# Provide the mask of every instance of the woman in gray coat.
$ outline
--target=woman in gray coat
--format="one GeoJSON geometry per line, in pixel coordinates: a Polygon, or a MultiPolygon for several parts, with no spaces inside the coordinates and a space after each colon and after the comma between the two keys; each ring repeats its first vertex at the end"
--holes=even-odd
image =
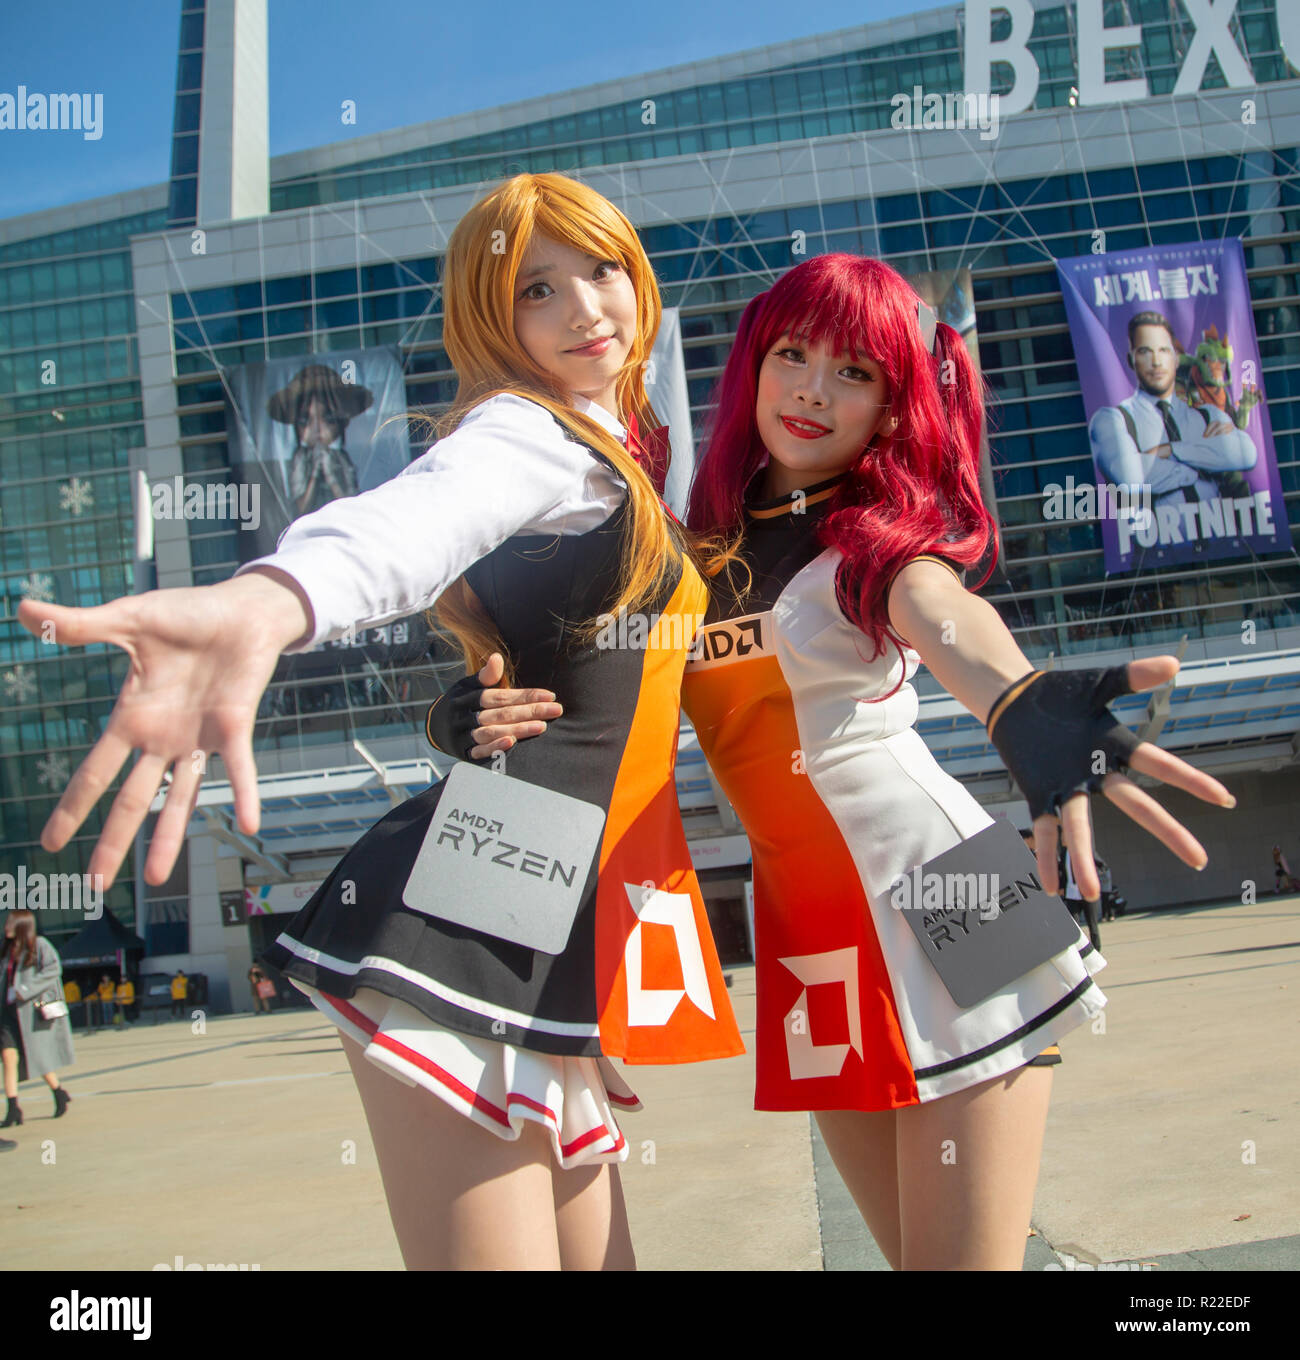
{"type": "Polygon", "coordinates": [[[8,1110],[0,1128],[24,1122],[17,1098],[18,1083],[33,1074],[42,1075],[54,1094],[56,1119],[64,1114],[71,1097],[59,1083],[56,1069],[68,1067],[75,1061],[68,1015],[45,1019],[40,1008],[45,1003],[64,1000],[59,956],[48,940],[37,936],[34,915],[26,910],[7,912],[4,929],[3,972],[0,984],[0,1050],[8,1110]]]}

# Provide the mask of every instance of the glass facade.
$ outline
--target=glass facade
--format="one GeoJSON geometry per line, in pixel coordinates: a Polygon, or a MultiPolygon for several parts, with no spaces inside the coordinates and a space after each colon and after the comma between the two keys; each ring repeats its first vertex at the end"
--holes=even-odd
{"type": "MultiPolygon", "coordinates": [[[[1243,236],[1279,467],[1291,524],[1300,522],[1300,150],[1296,148],[802,206],[646,227],[640,230],[668,306],[680,307],[690,399],[697,431],[745,302],[792,262],[792,233],[805,230],[807,252],[845,250],[882,256],[903,271],[972,267],[982,365],[991,390],[990,443],[1003,537],[1004,578],[986,590],[1031,658],[1238,633],[1243,616],[1263,628],[1299,623],[1300,567],[1293,557],[1227,562],[1104,578],[1098,526],[1044,521],[1042,491],[1047,484],[1090,480],[1092,467],[1078,377],[1053,259],[1090,251],[1093,231],[1104,224],[1109,250],[1238,234],[1243,236]]],[[[412,405],[445,405],[456,386],[441,346],[435,258],[427,257],[172,296],[186,475],[228,478],[224,407],[215,368],[284,355],[390,343],[402,349],[412,405]]],[[[329,684],[293,680],[277,688],[276,721],[264,723],[258,740],[276,745],[327,740],[332,730],[355,729],[365,676],[358,672],[329,684]]],[[[235,568],[235,529],[199,534],[192,529],[198,583],[226,578],[235,568]]],[[[987,751],[982,726],[965,716],[922,726],[950,760],[987,751]]],[[[410,722],[406,708],[391,697],[401,679],[389,677],[368,720],[377,724],[410,722]]],[[[1146,700],[1128,701],[1135,721],[1146,700]]]]}
{"type": "MultiPolygon", "coordinates": [[[[1300,183],[1295,148],[809,205],[646,227],[640,230],[668,305],[680,307],[690,396],[697,429],[745,302],[793,262],[792,234],[803,229],[807,253],[842,250],[881,256],[904,272],[971,266],[983,368],[991,389],[991,451],[1003,530],[1006,581],[989,589],[1029,655],[1084,651],[1237,630],[1243,614],[1266,626],[1291,622],[1300,569],[1289,559],[1227,562],[1104,579],[1098,526],[1044,521],[1043,486],[1090,479],[1092,466],[1077,372],[1053,260],[1088,253],[1099,226],[1110,250],[1237,235],[1243,236],[1280,473],[1291,523],[1300,522],[1300,183]]],[[[449,402],[455,385],[442,351],[432,257],[264,283],[173,296],[174,328],[187,470],[225,475],[224,416],[217,384],[200,380],[220,366],[290,354],[384,344],[401,345],[411,379],[408,395],[419,404],[449,402]]],[[[233,529],[205,540],[203,579],[222,579],[235,565],[233,529]]]]}
{"type": "MultiPolygon", "coordinates": [[[[76,839],[57,855],[42,851],[37,839],[63,785],[103,730],[128,666],[121,650],[100,645],[68,650],[29,635],[16,619],[19,601],[26,596],[85,606],[131,593],[134,549],[129,450],[145,445],[134,319],[130,237],[163,229],[167,213],[162,208],[0,246],[0,579],[4,586],[0,630],[0,872],[82,873],[108,808],[94,809],[76,839]]],[[[105,902],[129,927],[136,919],[129,871],[105,896],[105,902]]],[[[77,912],[44,929],[56,944],[81,926],[77,912]]]]}
{"type": "MultiPolygon", "coordinates": [[[[949,30],[790,65],[775,64],[763,72],[667,92],[628,80],[628,97],[618,103],[393,154],[277,182],[271,187],[271,211],[491,181],[524,171],[580,172],[583,168],[835,135],[871,132],[890,127],[892,95],[918,85],[928,91],[960,90],[963,82],[961,37],[956,24],[949,30]]],[[[1145,75],[1152,96],[1171,92],[1195,30],[1181,8],[1167,0],[1107,0],[1104,9],[1106,25],[1142,24],[1141,50],[1108,50],[1105,70],[1108,81],[1145,75]]],[[[1042,109],[1069,105],[1078,76],[1074,5],[1038,9],[1029,48],[1042,73],[1034,107],[1042,109]]],[[[1272,0],[1239,0],[1229,28],[1261,85],[1291,76],[1281,50],[1272,0]]],[[[1224,88],[1226,81],[1213,55],[1202,82],[1205,91],[1224,88]]],[[[994,92],[1010,90],[1009,67],[994,66],[994,92]]],[[[1004,10],[995,17],[993,38],[1009,37],[1010,20],[1004,10]]]]}
{"type": "Polygon", "coordinates": [[[167,225],[171,227],[193,225],[196,221],[198,202],[199,135],[201,116],[201,93],[205,21],[204,0],[182,0],[182,7],[176,79],[167,225]]]}

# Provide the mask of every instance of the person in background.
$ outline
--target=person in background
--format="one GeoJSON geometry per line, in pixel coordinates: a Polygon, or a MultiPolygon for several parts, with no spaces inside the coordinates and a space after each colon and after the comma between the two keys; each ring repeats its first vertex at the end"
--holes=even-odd
{"type": "Polygon", "coordinates": [[[274,985],[258,964],[254,963],[250,968],[248,976],[252,993],[254,1013],[261,1011],[271,1013],[271,999],[274,995],[274,985]]]}
{"type": "Polygon", "coordinates": [[[1300,891],[1300,884],[1290,871],[1288,863],[1279,845],[1275,844],[1272,849],[1272,856],[1275,868],[1275,894],[1279,894],[1285,891],[1291,892],[1300,891]]]}
{"type": "Polygon", "coordinates": [[[126,1010],[135,1002],[135,991],[133,982],[127,977],[123,977],[118,983],[115,996],[116,1010],[114,1017],[114,1024],[127,1024],[126,1010]]]}
{"type": "Polygon", "coordinates": [[[86,1003],[82,999],[81,991],[78,983],[72,979],[67,979],[64,984],[64,998],[69,1007],[69,1020],[74,1023],[75,1007],[79,1005],[83,1006],[83,1025],[85,1021],[84,1011],[86,1003]]]}
{"type": "Polygon", "coordinates": [[[1102,907],[1101,918],[1103,922],[1115,920],[1113,881],[1112,873],[1106,861],[1098,855],[1094,855],[1094,861],[1097,868],[1098,876],[1101,892],[1101,901],[1102,907]]]}
{"type": "Polygon", "coordinates": [[[177,973],[171,980],[172,1018],[179,1018],[183,1016],[184,1004],[188,997],[188,980],[183,971],[178,969],[177,973]]]}
{"type": "Polygon", "coordinates": [[[27,910],[10,911],[4,924],[3,977],[3,1001],[0,1005],[0,1048],[8,1110],[0,1127],[23,1124],[23,1114],[18,1102],[18,1083],[28,1079],[28,1064],[35,1075],[42,1076],[54,1094],[55,1118],[63,1116],[72,1097],[60,1084],[56,1069],[72,1065],[75,1059],[67,1008],[62,999],[61,965],[57,951],[49,941],[37,935],[34,915],[27,910]]]}
{"type": "Polygon", "coordinates": [[[116,991],[115,985],[108,974],[104,972],[101,976],[96,993],[97,1009],[100,1024],[109,1024],[116,991]]]}
{"type": "Polygon", "coordinates": [[[1068,849],[1064,851],[1065,867],[1065,874],[1063,895],[1066,905],[1079,923],[1086,928],[1094,948],[1101,950],[1098,917],[1098,901],[1085,899],[1079,886],[1071,855],[1068,849]]]}

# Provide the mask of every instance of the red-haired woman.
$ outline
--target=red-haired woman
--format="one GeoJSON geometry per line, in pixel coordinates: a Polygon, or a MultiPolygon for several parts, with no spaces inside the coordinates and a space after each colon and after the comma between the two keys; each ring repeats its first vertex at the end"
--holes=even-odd
{"type": "MultiPolygon", "coordinates": [[[[1178,668],[1175,658],[1150,658],[1108,671],[1035,672],[991,605],[967,591],[962,573],[991,558],[994,528],[978,491],[978,452],[983,410],[979,380],[958,333],[935,319],[900,274],[878,261],[842,254],[810,258],[748,304],[721,381],[690,501],[689,528],[741,533],[751,589],[740,601],[720,578],[683,683],[683,701],[718,780],[744,823],[753,851],[757,964],[757,1109],[815,1111],[823,1138],[883,1253],[895,1269],[1021,1268],[1059,1037],[1098,1014],[1105,1002],[1091,975],[1105,963],[1082,934],[1066,949],[971,1007],[955,1003],[890,892],[903,875],[987,828],[992,820],[963,786],[943,772],[915,730],[918,702],[909,680],[921,663],[982,722],[1030,803],[1041,882],[1055,893],[1057,809],[1089,895],[1098,896],[1085,791],[1097,789],[1195,868],[1207,860],[1195,838],[1119,772],[1129,765],[1225,807],[1234,802],[1222,785],[1127,732],[1105,708],[1110,698],[1167,681],[1178,668]],[[1106,773],[1093,773],[1096,751],[1106,753],[1106,773]]],[[[506,728],[474,729],[484,755],[506,728]]],[[[510,703],[503,690],[484,706],[510,703]]]]}

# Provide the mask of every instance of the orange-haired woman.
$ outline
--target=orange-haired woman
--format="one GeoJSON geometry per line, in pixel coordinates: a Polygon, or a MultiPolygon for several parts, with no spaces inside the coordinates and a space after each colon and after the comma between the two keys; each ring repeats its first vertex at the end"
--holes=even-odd
{"type": "Polygon", "coordinates": [[[435,604],[474,665],[500,650],[536,702],[565,690],[567,720],[510,754],[507,779],[467,766],[392,811],[358,841],[265,956],[339,1026],[374,1138],[395,1229],[408,1267],[630,1268],[634,1262],[615,1166],[628,1152],[614,1112],[639,1106],[607,1059],[681,1063],[742,1053],[680,822],[672,770],[688,630],[660,632],[657,645],[635,650],[598,646],[598,619],[607,614],[700,616],[707,595],[681,527],[670,521],[629,443],[658,431],[641,379],[661,315],[649,261],[625,216],[589,188],[557,175],[519,175],[486,197],[455,228],[443,266],[444,340],[460,384],[443,439],[390,482],[293,522],[276,551],[214,587],[157,591],[81,611],[26,600],[20,617],[33,633],[51,619],[62,643],[115,642],[132,654],[132,669],[105,734],[76,773],[42,836],[51,851],[64,845],[133,748],[143,751],[110,812],[89,868],[114,875],[167,767],[175,773],[145,868],[150,883],[169,874],[198,791],[193,750],[221,751],[232,782],[240,830],[257,831],[258,803],[250,737],[258,701],[280,656],[435,604]]]}

